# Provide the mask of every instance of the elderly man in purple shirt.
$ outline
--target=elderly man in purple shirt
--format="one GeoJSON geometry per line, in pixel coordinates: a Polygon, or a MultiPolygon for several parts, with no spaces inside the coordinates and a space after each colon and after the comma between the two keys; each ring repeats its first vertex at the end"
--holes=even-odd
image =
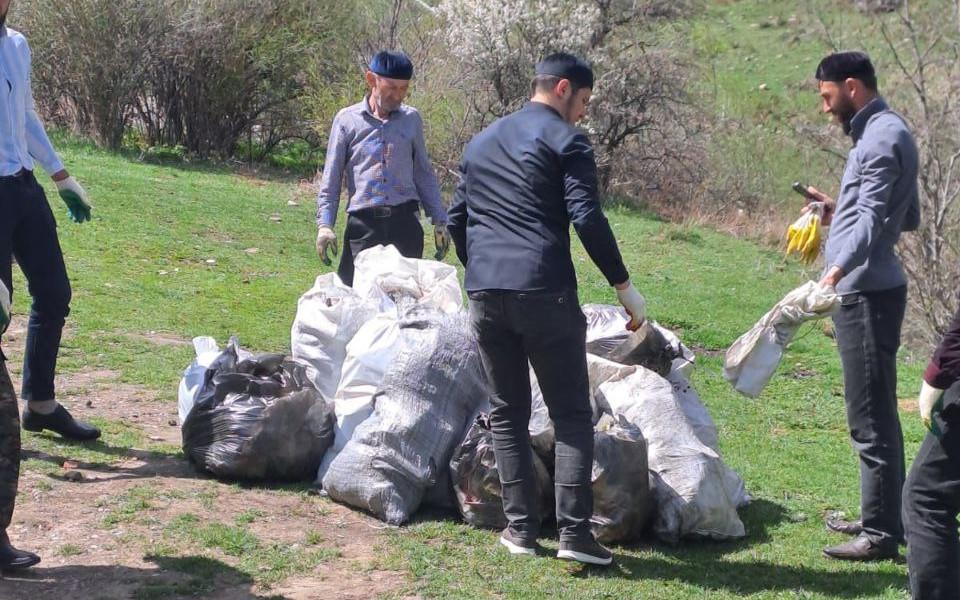
{"type": "Polygon", "coordinates": [[[425,146],[422,119],[417,110],[403,104],[413,73],[413,64],[404,53],[384,51],[375,55],[365,76],[370,93],[359,103],[343,109],[336,115],[331,130],[318,199],[317,222],[318,226],[317,251],[323,263],[331,265],[330,254],[338,255],[337,237],[333,229],[338,211],[341,188],[345,178],[348,191],[347,221],[338,275],[343,282],[352,286],[354,275],[354,259],[362,250],[378,245],[392,244],[406,257],[423,258],[424,233],[419,221],[421,204],[435,227],[436,259],[441,261],[449,249],[448,216],[442,204],[439,185],[425,146]]]}

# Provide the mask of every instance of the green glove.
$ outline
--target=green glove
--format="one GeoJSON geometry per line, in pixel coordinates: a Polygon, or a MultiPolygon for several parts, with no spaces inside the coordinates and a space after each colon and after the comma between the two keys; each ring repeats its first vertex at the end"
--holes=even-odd
{"type": "Polygon", "coordinates": [[[434,257],[436,261],[442,261],[449,251],[451,243],[450,236],[446,226],[447,225],[435,225],[435,241],[436,251],[434,257]]]}
{"type": "Polygon", "coordinates": [[[9,291],[3,282],[0,280],[0,334],[4,333],[9,325],[11,312],[11,299],[9,291]]]}
{"type": "Polygon", "coordinates": [[[80,184],[71,176],[63,180],[56,182],[59,194],[67,206],[70,219],[76,223],[82,223],[91,219],[91,206],[88,201],[86,192],[80,184]]]}

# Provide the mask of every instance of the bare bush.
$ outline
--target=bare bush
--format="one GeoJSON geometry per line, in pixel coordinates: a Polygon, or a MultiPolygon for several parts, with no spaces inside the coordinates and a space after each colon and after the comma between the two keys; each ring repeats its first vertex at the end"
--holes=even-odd
{"type": "Polygon", "coordinates": [[[919,177],[922,221],[918,231],[906,237],[901,245],[903,262],[911,281],[911,303],[914,314],[918,317],[914,334],[930,345],[936,343],[944,332],[955,309],[960,280],[958,269],[960,230],[960,106],[960,35],[957,27],[960,22],[943,19],[944,10],[913,10],[909,2],[905,2],[894,21],[880,21],[880,30],[891,53],[900,84],[891,86],[895,102],[913,126],[921,156],[919,177]]]}
{"type": "Polygon", "coordinates": [[[138,0],[89,0],[66,2],[51,0],[37,0],[18,4],[13,20],[17,26],[22,26],[30,39],[33,56],[33,78],[34,90],[41,112],[59,122],[71,125],[77,130],[91,133],[99,143],[111,148],[119,148],[144,74],[149,47],[143,42],[163,34],[156,26],[162,22],[154,12],[155,7],[142,5],[138,0]]]}
{"type": "Polygon", "coordinates": [[[300,101],[310,90],[327,85],[341,75],[345,56],[337,37],[350,32],[349,8],[332,1],[291,0],[250,4],[236,0],[38,0],[17,14],[34,43],[36,55],[34,78],[45,114],[94,135],[98,142],[113,149],[119,146],[127,129],[139,130],[146,145],[183,146],[188,153],[203,156],[232,156],[242,138],[256,143],[262,156],[280,142],[291,137],[315,138],[307,109],[311,105],[300,101]]]}

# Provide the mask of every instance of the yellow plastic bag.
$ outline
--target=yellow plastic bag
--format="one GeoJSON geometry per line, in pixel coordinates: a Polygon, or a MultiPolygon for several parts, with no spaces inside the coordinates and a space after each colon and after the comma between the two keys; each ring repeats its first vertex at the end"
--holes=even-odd
{"type": "Polygon", "coordinates": [[[786,255],[796,254],[803,263],[812,264],[819,256],[823,233],[822,221],[824,210],[823,202],[814,202],[809,205],[810,210],[797,219],[788,229],[786,255]]]}

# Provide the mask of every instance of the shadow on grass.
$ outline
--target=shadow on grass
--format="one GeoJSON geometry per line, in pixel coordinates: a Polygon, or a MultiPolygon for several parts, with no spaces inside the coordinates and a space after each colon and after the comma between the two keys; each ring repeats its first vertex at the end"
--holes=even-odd
{"type": "Polygon", "coordinates": [[[745,539],[725,542],[695,542],[672,546],[646,546],[664,557],[636,557],[618,553],[616,568],[609,570],[585,568],[573,575],[579,577],[645,580],[678,581],[712,591],[722,591],[742,595],[781,591],[817,593],[836,598],[853,598],[876,597],[891,589],[906,589],[906,577],[897,573],[873,572],[866,576],[802,566],[792,566],[762,561],[753,562],[727,561],[722,557],[772,540],[771,530],[789,519],[789,512],[782,506],[769,500],[757,499],[739,512],[749,533],[745,539]]]}
{"type": "Polygon", "coordinates": [[[835,598],[876,598],[893,589],[907,590],[907,576],[886,572],[852,573],[800,566],[791,566],[763,561],[749,562],[726,562],[698,552],[691,552],[679,565],[676,561],[657,558],[618,556],[615,569],[584,568],[573,576],[595,579],[623,579],[641,581],[681,582],[710,591],[747,595],[768,592],[816,593],[835,598]]]}
{"type": "MultiPolygon", "coordinates": [[[[21,460],[33,459],[49,463],[56,467],[62,467],[67,461],[77,464],[73,469],[109,474],[108,478],[84,479],[76,483],[89,483],[111,479],[126,479],[149,478],[160,476],[195,479],[203,479],[204,475],[196,471],[191,464],[179,453],[172,453],[109,445],[100,440],[89,442],[75,442],[57,439],[57,445],[61,447],[50,451],[26,449],[21,450],[21,460]],[[84,460],[75,456],[71,456],[65,447],[73,447],[102,455],[106,458],[112,457],[136,460],[143,464],[135,466],[127,466],[102,460],[84,460]]],[[[65,479],[62,473],[47,473],[51,477],[58,479],[65,479]]]]}
{"type": "Polygon", "coordinates": [[[0,598],[29,598],[33,600],[60,600],[64,598],[86,598],[152,600],[206,596],[228,597],[232,600],[281,600],[286,597],[279,595],[257,595],[250,591],[253,581],[248,575],[221,561],[209,557],[191,556],[176,557],[160,556],[148,556],[144,559],[156,565],[157,569],[120,566],[62,566],[45,568],[42,562],[38,567],[15,573],[5,573],[0,581],[0,598]]]}

